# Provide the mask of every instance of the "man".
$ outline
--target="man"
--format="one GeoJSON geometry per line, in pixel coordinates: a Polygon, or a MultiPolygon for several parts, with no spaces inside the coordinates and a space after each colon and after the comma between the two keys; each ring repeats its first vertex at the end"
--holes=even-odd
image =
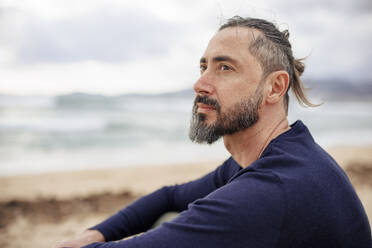
{"type": "Polygon", "coordinates": [[[293,57],[287,31],[281,32],[271,23],[260,19],[234,17],[222,26],[210,42],[200,61],[201,77],[193,86],[196,94],[190,130],[190,139],[199,143],[212,143],[222,137],[227,150],[232,156],[214,171],[199,179],[185,184],[164,187],[138,200],[75,239],[61,243],[58,247],[147,247],[175,247],[179,248],[188,247],[284,247],[328,247],[371,247],[371,232],[367,217],[359,200],[346,175],[336,163],[313,139],[305,125],[300,120],[289,126],[287,118],[288,94],[290,87],[301,103],[312,106],[305,96],[300,78],[305,66],[293,57]],[[152,230],[148,230],[159,217],[167,211],[181,212],[175,219],[152,230]],[[142,232],[141,235],[117,242],[110,242],[142,232]]]}

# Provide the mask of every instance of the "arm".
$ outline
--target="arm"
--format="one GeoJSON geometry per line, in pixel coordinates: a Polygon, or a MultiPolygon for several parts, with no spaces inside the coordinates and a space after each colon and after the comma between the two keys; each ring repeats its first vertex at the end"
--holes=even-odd
{"type": "Polygon", "coordinates": [[[166,248],[176,247],[180,248],[193,247],[217,248],[221,247],[275,247],[280,235],[280,230],[284,213],[284,194],[276,177],[269,175],[252,172],[236,179],[205,197],[197,200],[189,205],[189,208],[172,221],[163,223],[160,227],[154,229],[135,237],[117,242],[94,243],[83,248],[129,248],[133,247],[152,248],[157,248],[161,247],[166,248]]]}
{"type": "Polygon", "coordinates": [[[139,199],[127,207],[119,211],[115,214],[99,224],[86,230],[75,238],[59,242],[54,246],[55,248],[66,247],[80,247],[95,242],[100,242],[118,240],[148,230],[161,215],[168,211],[173,211],[180,212],[186,209],[188,204],[199,198],[203,197],[209,193],[227,183],[231,176],[241,168],[231,163],[231,158],[212,172],[196,180],[184,184],[164,187],[150,194],[139,199]]]}
{"type": "Polygon", "coordinates": [[[105,241],[110,241],[117,240],[146,231],[150,228],[159,217],[166,212],[171,211],[180,212],[187,209],[188,204],[196,200],[205,196],[216,189],[224,185],[228,180],[239,168],[235,165],[231,164],[231,159],[229,159],[215,170],[212,172],[196,180],[184,184],[164,187],[148,195],[141,198],[101,223],[89,229],[97,230],[105,236],[105,241]]]}

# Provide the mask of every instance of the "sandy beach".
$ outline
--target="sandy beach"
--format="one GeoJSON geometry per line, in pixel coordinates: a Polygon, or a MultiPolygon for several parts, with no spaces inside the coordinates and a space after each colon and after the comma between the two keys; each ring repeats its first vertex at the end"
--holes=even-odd
{"type": "MultiPolygon", "coordinates": [[[[185,182],[200,177],[218,166],[223,161],[212,161],[199,164],[184,164],[157,166],[137,166],[99,170],[48,173],[35,175],[0,177],[0,247],[8,247],[12,248],[21,247],[51,247],[53,243],[75,235],[109,216],[141,196],[165,185],[185,182]]],[[[356,190],[364,206],[371,224],[372,218],[372,146],[368,147],[336,147],[327,150],[345,170],[356,190]]]]}

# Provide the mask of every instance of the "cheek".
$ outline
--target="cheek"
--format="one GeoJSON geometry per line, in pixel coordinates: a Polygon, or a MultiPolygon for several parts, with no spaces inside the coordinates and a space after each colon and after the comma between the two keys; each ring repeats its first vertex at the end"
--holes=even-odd
{"type": "Polygon", "coordinates": [[[238,76],[232,76],[231,74],[227,74],[227,75],[216,80],[215,87],[216,98],[221,107],[221,112],[239,102],[245,98],[252,97],[255,92],[258,83],[254,81],[250,81],[253,79],[249,76],[251,75],[242,74],[238,76]]]}
{"type": "Polygon", "coordinates": [[[217,94],[217,100],[221,107],[221,111],[232,106],[237,103],[241,102],[243,98],[244,99],[252,97],[254,93],[254,89],[250,89],[247,85],[236,85],[235,87],[231,87],[224,89],[217,94]]]}

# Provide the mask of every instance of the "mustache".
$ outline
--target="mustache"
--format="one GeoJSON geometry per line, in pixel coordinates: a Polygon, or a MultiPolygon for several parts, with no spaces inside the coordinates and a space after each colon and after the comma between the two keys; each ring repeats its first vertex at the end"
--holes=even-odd
{"type": "Polygon", "coordinates": [[[202,103],[210,106],[216,109],[218,113],[219,111],[220,113],[220,106],[217,100],[210,98],[207,96],[196,95],[194,102],[194,106],[195,108],[197,103],[202,103]]]}

